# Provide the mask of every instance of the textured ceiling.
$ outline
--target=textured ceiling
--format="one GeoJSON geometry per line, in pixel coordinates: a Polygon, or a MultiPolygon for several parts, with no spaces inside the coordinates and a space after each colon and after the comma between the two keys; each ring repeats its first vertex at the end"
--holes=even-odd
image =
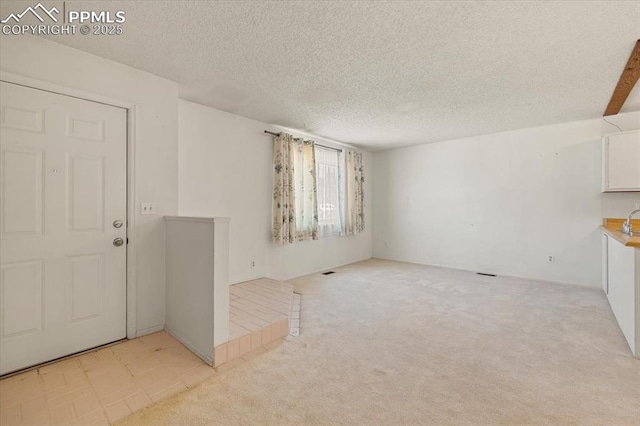
{"type": "MultiPolygon", "coordinates": [[[[376,150],[568,121],[601,117],[636,40],[640,37],[640,2],[382,2],[320,2],[90,1],[67,1],[67,7],[127,11],[123,36],[53,36],[49,39],[179,82],[183,98],[251,118],[304,131],[376,150]]],[[[640,110],[640,90],[637,86],[622,111],[640,110]]],[[[2,16],[15,9],[15,2],[2,2],[2,16]]]]}

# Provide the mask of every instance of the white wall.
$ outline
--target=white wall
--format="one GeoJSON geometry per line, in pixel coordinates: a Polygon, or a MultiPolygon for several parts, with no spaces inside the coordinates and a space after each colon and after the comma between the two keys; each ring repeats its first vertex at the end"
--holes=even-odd
{"type": "MultiPolygon", "coordinates": [[[[277,127],[186,101],[179,101],[179,213],[183,215],[230,217],[230,284],[266,276],[282,280],[369,258],[371,257],[372,219],[371,208],[371,178],[367,182],[365,197],[366,231],[356,236],[330,238],[282,246],[271,244],[272,160],[272,137],[263,133],[264,130],[279,131],[277,127]],[[256,266],[250,267],[253,260],[256,266]]],[[[370,177],[372,172],[371,154],[364,152],[365,172],[370,177]]],[[[314,136],[315,141],[329,146],[333,143],[314,136]]]]}
{"type": "Polygon", "coordinates": [[[175,83],[135,69],[40,38],[25,36],[3,36],[0,40],[0,70],[90,93],[109,97],[135,104],[135,197],[137,201],[151,201],[157,204],[157,216],[140,216],[138,207],[135,220],[136,224],[137,311],[136,328],[140,334],[163,327],[165,315],[165,251],[164,246],[165,236],[162,216],[177,213],[177,112],[178,88],[175,83]]]}
{"type": "MultiPolygon", "coordinates": [[[[480,136],[374,153],[374,257],[591,286],[601,286],[601,238],[598,229],[603,216],[621,217],[631,211],[640,200],[640,194],[601,194],[601,139],[603,132],[618,131],[613,127],[604,128],[602,119],[596,119],[480,136]],[[555,263],[547,263],[547,255],[555,255],[555,263]]],[[[625,130],[640,128],[640,112],[608,118],[625,130]]]]}

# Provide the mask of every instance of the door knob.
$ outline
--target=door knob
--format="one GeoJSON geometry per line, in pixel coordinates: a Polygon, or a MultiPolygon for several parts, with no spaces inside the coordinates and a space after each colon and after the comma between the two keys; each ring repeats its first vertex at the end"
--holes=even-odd
{"type": "Polygon", "coordinates": [[[124,223],[120,220],[115,220],[113,223],[114,228],[121,228],[123,224],[124,223]]]}
{"type": "Polygon", "coordinates": [[[124,240],[121,238],[115,238],[113,241],[113,245],[117,247],[122,246],[124,244],[124,240]]]}

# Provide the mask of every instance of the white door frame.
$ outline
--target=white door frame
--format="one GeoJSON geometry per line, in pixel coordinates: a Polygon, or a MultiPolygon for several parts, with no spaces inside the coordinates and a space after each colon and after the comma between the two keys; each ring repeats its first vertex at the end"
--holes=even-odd
{"type": "Polygon", "coordinates": [[[136,104],[130,102],[72,88],[16,74],[0,71],[0,80],[5,82],[90,101],[126,109],[127,125],[127,233],[128,239],[126,261],[126,330],[127,338],[131,339],[137,337],[136,316],[136,242],[136,228],[135,215],[136,211],[135,180],[135,150],[136,104]]]}

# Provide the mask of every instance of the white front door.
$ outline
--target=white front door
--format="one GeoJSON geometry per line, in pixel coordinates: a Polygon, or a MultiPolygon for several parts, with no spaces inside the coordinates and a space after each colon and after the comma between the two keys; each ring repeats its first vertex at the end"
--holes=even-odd
{"type": "Polygon", "coordinates": [[[0,94],[1,107],[0,176],[0,375],[124,338],[126,333],[126,110],[116,107],[2,82],[0,94]],[[124,243],[117,247],[119,237],[124,243]]]}

